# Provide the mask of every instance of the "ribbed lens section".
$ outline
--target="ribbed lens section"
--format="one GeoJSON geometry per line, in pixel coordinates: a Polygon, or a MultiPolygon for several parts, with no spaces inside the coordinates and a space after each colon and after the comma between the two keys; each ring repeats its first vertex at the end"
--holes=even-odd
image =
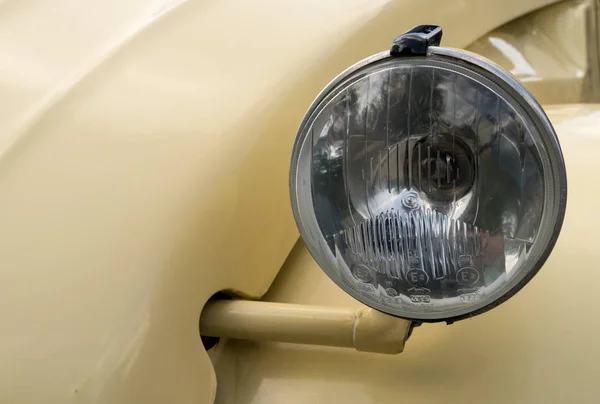
{"type": "Polygon", "coordinates": [[[465,259],[480,257],[487,246],[489,235],[487,231],[482,231],[475,226],[452,219],[436,211],[427,209],[407,212],[390,211],[341,231],[342,239],[351,254],[355,255],[355,260],[379,273],[398,280],[406,280],[408,271],[412,268],[418,268],[431,275],[432,280],[444,279],[452,272],[457,272],[463,264],[465,259]]]}

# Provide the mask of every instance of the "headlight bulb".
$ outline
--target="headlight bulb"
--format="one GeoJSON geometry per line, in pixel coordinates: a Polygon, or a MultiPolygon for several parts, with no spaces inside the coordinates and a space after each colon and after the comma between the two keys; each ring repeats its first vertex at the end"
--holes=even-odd
{"type": "Polygon", "coordinates": [[[535,274],[551,250],[561,226],[566,202],[566,174],[558,140],[545,114],[530,94],[513,78],[489,62],[466,52],[429,46],[422,55],[404,51],[394,55],[384,52],[360,62],[337,77],[314,102],[301,125],[294,147],[290,182],[293,208],[300,231],[309,249],[322,268],[340,287],[365,304],[392,315],[425,321],[453,320],[468,317],[487,310],[515,293],[535,274]]]}

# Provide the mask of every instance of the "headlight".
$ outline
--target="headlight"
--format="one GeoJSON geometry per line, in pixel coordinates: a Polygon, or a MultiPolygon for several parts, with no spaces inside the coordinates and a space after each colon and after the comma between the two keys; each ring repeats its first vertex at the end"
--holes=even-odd
{"type": "Polygon", "coordinates": [[[391,315],[424,321],[453,321],[483,312],[512,296],[534,276],[549,254],[560,231],[566,204],[566,174],[560,146],[550,122],[534,98],[511,76],[489,62],[467,52],[431,46],[408,55],[390,55],[389,51],[372,56],[349,68],[329,84],[313,103],[300,127],[293,150],[290,187],[294,214],[303,239],[316,260],[333,281],[361,302],[391,315]]]}

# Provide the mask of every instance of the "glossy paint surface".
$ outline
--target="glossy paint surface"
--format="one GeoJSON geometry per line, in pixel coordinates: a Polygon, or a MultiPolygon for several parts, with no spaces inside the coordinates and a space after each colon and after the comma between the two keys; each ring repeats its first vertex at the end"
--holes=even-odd
{"type": "Polygon", "coordinates": [[[468,50],[492,60],[517,77],[542,104],[593,102],[599,102],[598,47],[599,36],[597,16],[598,4],[597,0],[571,0],[561,2],[512,21],[485,35],[469,46],[468,50]]]}
{"type": "MultiPolygon", "coordinates": [[[[568,402],[595,403],[600,395],[596,375],[600,373],[600,350],[596,347],[600,336],[597,295],[589,287],[599,284],[596,211],[600,190],[600,183],[591,179],[598,168],[600,105],[550,107],[548,112],[560,138],[566,162],[569,182],[569,196],[565,221],[561,235],[551,256],[536,277],[517,295],[486,314],[450,325],[426,324],[414,330],[402,354],[395,356],[358,353],[348,349],[320,348],[299,345],[229,341],[217,348],[213,355],[219,382],[216,403],[290,404],[311,402],[378,403],[396,402],[400,396],[403,402],[428,403],[563,403],[568,402]]],[[[352,303],[314,262],[303,243],[299,242],[264,299],[275,301],[314,304],[337,304],[351,307],[352,303]]]]}
{"type": "Polygon", "coordinates": [[[289,206],[288,185],[289,157],[297,126],[314,95],[336,74],[354,62],[389,46],[393,37],[422,21],[444,24],[446,46],[464,47],[491,29],[552,1],[464,1],[458,2],[364,0],[283,2],[271,0],[138,1],[25,0],[0,2],[0,281],[3,287],[0,302],[0,403],[211,403],[216,390],[214,371],[198,336],[198,316],[206,300],[218,290],[233,290],[244,296],[260,297],[268,288],[298,237],[289,206]]]}
{"type": "Polygon", "coordinates": [[[396,354],[402,352],[406,338],[410,329],[410,321],[388,315],[374,309],[362,307],[355,309],[312,305],[305,305],[236,299],[216,299],[210,301],[205,305],[201,315],[200,330],[202,336],[249,340],[281,342],[339,347],[350,347],[362,352],[370,352],[396,354]]]}

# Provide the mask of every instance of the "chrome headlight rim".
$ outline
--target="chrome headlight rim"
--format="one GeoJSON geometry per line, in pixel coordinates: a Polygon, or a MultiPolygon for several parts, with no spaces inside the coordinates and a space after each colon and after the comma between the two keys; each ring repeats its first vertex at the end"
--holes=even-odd
{"type": "MultiPolygon", "coordinates": [[[[318,250],[311,240],[315,237],[307,231],[302,214],[299,207],[297,181],[299,166],[299,156],[307,136],[307,125],[311,124],[319,107],[333,91],[364,69],[376,64],[395,59],[414,59],[415,56],[402,56],[390,55],[389,51],[381,52],[364,59],[351,66],[336,77],[322,90],[312,103],[300,125],[293,148],[290,175],[290,194],[294,216],[301,235],[311,255],[331,279],[347,293],[364,304],[391,315],[419,322],[452,322],[468,318],[484,313],[508,300],[517,293],[536,275],[547,260],[555,245],[562,227],[566,210],[567,188],[567,179],[564,159],[557,135],[543,109],[531,94],[512,76],[491,62],[478,56],[465,51],[449,48],[429,46],[426,56],[416,56],[422,59],[439,60],[445,61],[484,77],[512,97],[510,103],[516,103],[536,128],[551,160],[550,167],[554,185],[553,194],[553,215],[549,220],[555,223],[553,227],[547,230],[548,236],[536,244],[541,245],[534,265],[528,270],[510,280],[505,288],[495,292],[492,299],[486,299],[480,304],[461,310],[452,310],[450,315],[435,313],[424,313],[418,317],[408,315],[393,313],[380,302],[363,294],[357,296],[354,289],[348,285],[333,278],[321,263],[323,251],[318,250]]],[[[543,209],[543,221],[548,220],[548,209],[543,209]]]]}

